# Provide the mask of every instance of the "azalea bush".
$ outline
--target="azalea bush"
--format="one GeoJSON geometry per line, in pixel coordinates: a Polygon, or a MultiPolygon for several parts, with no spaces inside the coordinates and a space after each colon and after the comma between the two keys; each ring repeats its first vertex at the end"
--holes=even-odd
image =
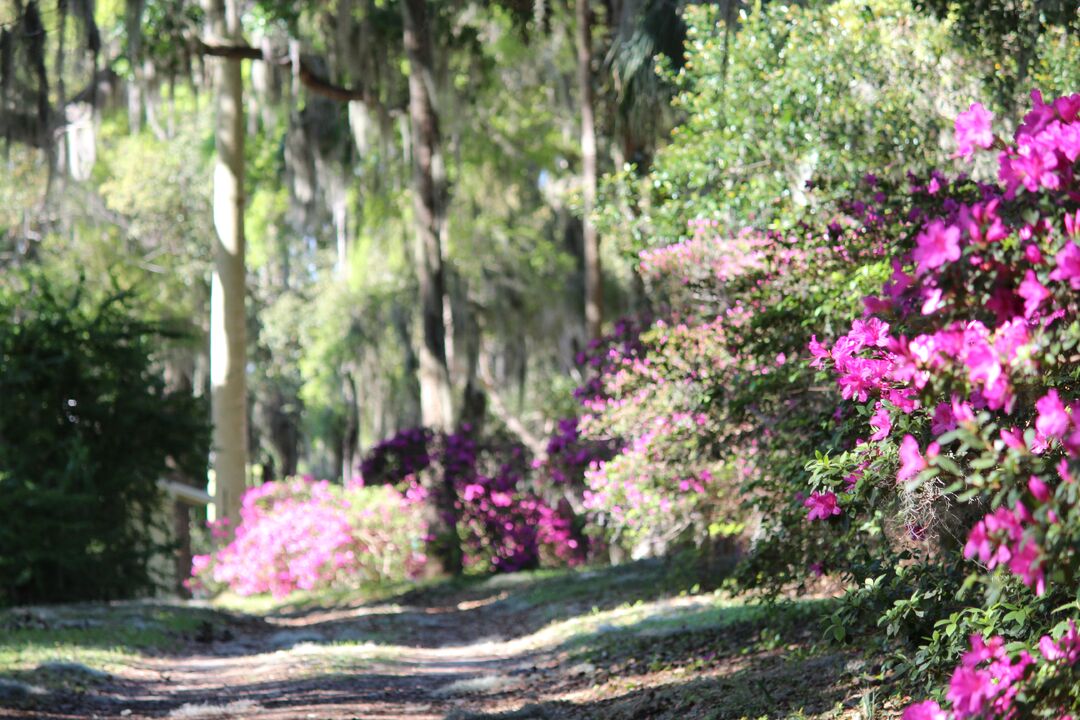
{"type": "Polygon", "coordinates": [[[829,439],[833,405],[826,400],[812,371],[800,358],[814,326],[850,317],[863,293],[887,276],[887,268],[873,244],[838,224],[818,234],[807,229],[789,235],[747,229],[730,236],[716,221],[693,220],[688,238],[673,245],[640,252],[638,270],[654,303],[652,322],[625,323],[618,328],[626,337],[616,336],[587,363],[593,374],[578,392],[584,407],[582,430],[591,439],[606,439],[619,451],[586,472],[587,502],[599,532],[638,555],[658,553],[677,546],[740,533],[754,546],[753,561],[741,570],[746,584],[779,587],[798,574],[814,553],[809,546],[793,554],[792,541],[812,545],[823,540],[820,532],[787,532],[797,526],[803,508],[791,496],[807,486],[806,455],[829,439]]]}
{"type": "MultiPolygon", "coordinates": [[[[503,437],[479,438],[472,428],[466,426],[456,433],[442,434],[423,428],[405,429],[375,446],[361,465],[365,482],[415,483],[416,474],[423,472],[438,472],[443,482],[453,489],[457,528],[464,555],[464,566],[477,571],[511,572],[539,566],[541,559],[548,564],[577,564],[585,559],[587,548],[576,514],[567,502],[547,501],[531,488],[534,466],[523,446],[503,437]]],[[[553,439],[553,459],[575,442],[564,438],[566,445],[553,439]]],[[[570,460],[564,457],[561,465],[565,468],[570,460]]],[[[538,462],[535,468],[548,467],[538,462]]]]}
{"type": "Polygon", "coordinates": [[[580,390],[583,436],[612,443],[615,455],[595,462],[584,475],[596,531],[643,554],[680,540],[694,540],[731,517],[747,524],[744,558],[734,582],[775,592],[827,573],[850,588],[825,628],[827,638],[876,642],[890,679],[933,697],[910,708],[909,718],[1064,717],[1077,709],[1077,553],[1080,531],[1076,477],[1080,447],[1077,293],[1080,287],[1080,191],[1074,174],[1080,151],[1080,95],[1047,102],[1035,92],[1032,108],[1009,140],[998,137],[992,114],[977,103],[958,117],[952,148],[970,172],[866,175],[845,200],[788,232],[732,231],[713,221],[695,220],[682,242],[640,252],[637,270],[653,303],[648,319],[616,326],[616,335],[586,359],[591,374],[580,390]]]}
{"type": "Polygon", "coordinates": [[[247,491],[243,497],[240,522],[233,534],[225,523],[216,523],[211,529],[218,540],[232,539],[214,554],[194,556],[191,587],[206,591],[227,588],[241,595],[268,593],[281,598],[296,590],[348,589],[374,582],[400,581],[420,575],[426,559],[422,552],[423,524],[421,520],[419,488],[409,487],[403,492],[391,486],[366,487],[356,484],[346,487],[308,478],[296,478],[279,482],[268,482],[247,491]]]}
{"type": "MultiPolygon", "coordinates": [[[[854,420],[836,428],[851,444],[840,453],[823,454],[809,464],[813,477],[806,522],[831,525],[841,547],[893,529],[871,590],[850,593],[849,602],[880,609],[880,599],[901,595],[879,617],[883,628],[913,641],[922,648],[892,665],[917,680],[949,679],[943,696],[910,707],[906,718],[1063,717],[1080,706],[1076,680],[1078,596],[1076,578],[1080,529],[1076,475],[1080,462],[1080,425],[1076,419],[1079,325],[1076,290],[1080,290],[1080,198],[1074,174],[1080,151],[1080,94],[1047,102],[1035,91],[1032,108],[1009,142],[996,137],[990,112],[976,104],[956,121],[958,156],[989,150],[997,155],[997,181],[983,182],[936,173],[928,183],[914,183],[903,202],[906,214],[875,210],[888,219],[876,231],[885,240],[894,272],[879,294],[865,298],[865,313],[830,342],[810,341],[813,364],[833,377],[842,395],[838,413],[854,420]]],[[[844,550],[829,553],[839,571],[847,559],[844,550]]]]}

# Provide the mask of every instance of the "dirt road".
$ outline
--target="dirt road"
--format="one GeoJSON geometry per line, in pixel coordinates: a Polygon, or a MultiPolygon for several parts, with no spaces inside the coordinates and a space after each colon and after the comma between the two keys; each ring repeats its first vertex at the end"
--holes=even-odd
{"type": "Polygon", "coordinates": [[[198,624],[169,635],[170,643],[126,655],[99,668],[78,658],[42,665],[1,682],[22,684],[5,695],[0,684],[0,718],[242,718],[343,720],[357,718],[475,719],[486,718],[695,718],[786,717],[798,709],[808,717],[847,717],[856,700],[853,684],[859,670],[852,656],[811,650],[811,626],[805,621],[813,606],[794,606],[789,619],[765,621],[758,609],[709,593],[665,595],[666,569],[649,564],[634,568],[553,577],[503,576],[465,586],[411,593],[386,601],[286,609],[260,617],[199,609],[198,624]]]}

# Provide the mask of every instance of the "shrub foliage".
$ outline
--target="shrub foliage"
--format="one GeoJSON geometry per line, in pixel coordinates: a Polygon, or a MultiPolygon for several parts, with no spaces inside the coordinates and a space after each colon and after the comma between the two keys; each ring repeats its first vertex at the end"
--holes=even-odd
{"type": "Polygon", "coordinates": [[[63,293],[36,280],[25,280],[0,291],[0,603],[123,598],[149,589],[153,582],[147,563],[163,536],[149,531],[160,520],[161,499],[157,481],[170,472],[185,471],[196,477],[204,473],[208,439],[205,408],[188,392],[169,392],[151,357],[152,342],[160,338],[165,329],[140,319],[123,295],[98,303],[85,302],[78,291],[63,293]]]}

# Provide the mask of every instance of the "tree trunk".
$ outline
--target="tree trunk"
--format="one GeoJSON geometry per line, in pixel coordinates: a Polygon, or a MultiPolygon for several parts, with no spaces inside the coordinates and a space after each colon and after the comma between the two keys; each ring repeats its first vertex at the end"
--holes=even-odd
{"type": "MultiPolygon", "coordinates": [[[[449,432],[454,424],[449,370],[447,361],[444,310],[447,292],[442,253],[442,235],[445,222],[445,177],[438,117],[435,105],[435,78],[432,42],[426,0],[402,0],[404,46],[409,63],[409,109],[413,165],[414,259],[419,288],[423,330],[419,356],[419,376],[422,424],[438,432],[449,432]]],[[[431,574],[456,573],[461,571],[461,551],[456,532],[456,516],[453,504],[453,491],[436,461],[422,479],[429,496],[426,518],[428,525],[428,566],[431,574]]],[[[437,449],[430,455],[438,457],[437,449]]]]}
{"type": "Polygon", "coordinates": [[[576,35],[578,75],[580,94],[583,214],[585,310],[586,330],[590,340],[601,337],[603,317],[603,288],[598,234],[592,220],[597,191],[597,158],[594,107],[594,93],[591,68],[592,52],[590,12],[588,0],[576,0],[576,35]]]}
{"type": "Polygon", "coordinates": [[[434,80],[432,43],[427,20],[426,0],[403,0],[404,28],[404,43],[410,65],[409,88],[409,106],[413,163],[414,261],[419,286],[423,328],[419,372],[423,424],[436,430],[449,431],[453,424],[450,381],[446,352],[446,333],[444,319],[446,280],[443,264],[441,236],[445,220],[444,205],[445,195],[443,162],[438,117],[434,104],[434,80]]]}
{"type": "Polygon", "coordinates": [[[342,442],[342,457],[341,474],[343,484],[348,485],[354,478],[360,465],[359,452],[359,446],[361,434],[361,424],[360,401],[357,383],[353,369],[346,369],[343,381],[343,394],[346,405],[345,427],[342,442]]]}
{"type": "Polygon", "coordinates": [[[146,0],[127,0],[125,7],[125,27],[128,45],[128,58],[132,74],[131,80],[127,85],[127,95],[129,131],[132,135],[141,132],[144,113],[145,93],[142,45],[143,19],[146,0]]]}
{"type": "MultiPolygon", "coordinates": [[[[246,486],[247,446],[245,270],[244,207],[244,136],[242,71],[240,59],[219,59],[215,69],[216,101],[216,120],[215,137],[217,153],[213,179],[213,210],[216,233],[211,295],[211,370],[214,459],[217,518],[229,518],[231,529],[239,519],[240,500],[246,486]]],[[[239,35],[239,0],[210,0],[214,35],[220,38],[237,39],[239,35]]]]}

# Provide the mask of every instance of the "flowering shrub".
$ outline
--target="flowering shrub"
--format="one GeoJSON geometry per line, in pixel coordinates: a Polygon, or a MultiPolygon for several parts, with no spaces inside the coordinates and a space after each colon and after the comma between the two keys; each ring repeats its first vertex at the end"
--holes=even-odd
{"type": "MultiPolygon", "coordinates": [[[[280,598],[294,591],[354,587],[366,582],[400,580],[418,575],[426,559],[420,551],[422,534],[418,496],[414,491],[404,494],[391,487],[343,487],[305,477],[265,484],[248,490],[242,499],[241,520],[230,543],[213,554],[193,557],[192,585],[206,589],[226,586],[240,595],[268,593],[280,598]]],[[[213,528],[216,535],[226,534],[220,526],[213,528]]]]}
{"type": "Polygon", "coordinates": [[[674,524],[696,529],[695,513],[711,522],[733,511],[720,500],[725,492],[742,499],[741,517],[755,521],[737,581],[773,589],[827,571],[851,587],[826,630],[837,641],[876,625],[892,676],[927,690],[948,679],[948,692],[912,708],[910,717],[1063,717],[1078,708],[1076,676],[1067,650],[1078,605],[1075,583],[1080,545],[1078,379],[1080,260],[1080,189],[1074,172],[1080,155],[1080,94],[1047,102],[1035,92],[1031,109],[1009,143],[995,136],[993,115],[977,104],[959,116],[955,131],[956,157],[968,160],[990,149],[997,157],[996,180],[933,172],[902,184],[870,175],[820,231],[799,227],[787,234],[745,231],[732,235],[701,221],[688,241],[641,253],[639,270],[654,301],[653,319],[589,359],[593,374],[580,391],[583,436],[616,441],[619,452],[587,472],[590,509],[611,538],[654,541],[674,524]],[[713,483],[690,483],[704,469],[713,483]]]}
{"type": "MultiPolygon", "coordinates": [[[[998,152],[998,183],[983,183],[935,174],[929,184],[912,184],[907,215],[880,228],[882,237],[895,239],[889,249],[894,272],[880,295],[865,298],[865,314],[829,345],[813,340],[808,345],[815,366],[829,370],[841,392],[843,410],[859,418],[842,430],[857,436],[850,451],[811,463],[816,493],[836,493],[839,511],[868,522],[886,513],[910,531],[911,548],[892,542],[895,563],[878,581],[939,598],[932,607],[938,623],[909,671],[933,674],[959,649],[949,642],[965,628],[978,631],[949,682],[946,711],[933,700],[910,707],[906,718],[1060,716],[1077,708],[1073,620],[1054,614],[1078,611],[1075,590],[1080,530],[1076,474],[1080,459],[1080,429],[1076,417],[1077,343],[1080,338],[1076,289],[1080,289],[1080,200],[1074,172],[1080,153],[1080,94],[1046,103],[1036,91],[1031,109],[1009,144],[993,136],[991,114],[976,104],[955,125],[960,156],[991,148],[998,152]],[[977,621],[970,605],[976,585],[985,588],[983,613],[977,621]],[[854,483],[841,479],[855,465],[854,483]]],[[[903,614],[928,610],[905,600],[884,615],[886,627],[899,628],[903,614]]],[[[822,518],[815,505],[808,519],[822,518]]]]}
{"type": "MultiPolygon", "coordinates": [[[[542,558],[551,563],[575,564],[583,560],[586,548],[570,507],[565,503],[550,505],[524,487],[530,465],[524,449],[516,443],[501,442],[479,443],[470,428],[466,427],[459,432],[443,436],[426,429],[408,429],[376,446],[362,464],[365,481],[408,482],[414,474],[435,468],[454,491],[457,525],[467,567],[509,572],[538,566],[542,558]]],[[[568,428],[564,428],[564,443],[552,441],[559,451],[567,451],[574,442],[568,428]]]]}
{"type": "Polygon", "coordinates": [[[361,474],[366,484],[378,484],[397,481],[417,473],[428,466],[431,460],[426,450],[433,437],[432,432],[424,428],[412,428],[403,430],[375,445],[361,463],[361,474]]]}
{"type": "MultiPolygon", "coordinates": [[[[590,439],[583,436],[579,417],[560,419],[554,432],[547,442],[545,456],[533,460],[533,469],[540,471],[546,482],[556,487],[570,487],[581,484],[586,471],[593,463],[608,459],[614,453],[610,442],[590,439]]],[[[584,352],[579,358],[584,362],[584,352]]]]}
{"type": "MultiPolygon", "coordinates": [[[[951,706],[951,712],[944,710],[938,702],[929,700],[911,705],[904,711],[903,720],[962,720],[975,717],[1026,717],[1036,712],[1038,706],[1052,711],[1070,707],[1075,703],[1075,687],[1070,687],[1073,668],[1080,657],[1080,636],[1073,621],[1069,620],[1059,639],[1043,634],[1038,643],[1038,652],[1034,656],[1025,649],[1010,653],[1002,636],[996,635],[985,641],[981,635],[971,635],[970,648],[950,677],[946,698],[951,706]]],[[[1062,720],[1072,718],[1069,714],[1056,715],[1062,720]]]]}
{"type": "MultiPolygon", "coordinates": [[[[621,323],[613,342],[587,359],[593,374],[577,393],[587,413],[580,419],[583,436],[613,443],[620,451],[587,471],[587,505],[607,537],[641,554],[661,552],[677,542],[696,542],[749,525],[762,560],[771,554],[764,546],[793,525],[783,519],[798,517],[806,497],[791,503],[792,488],[805,487],[804,458],[822,438],[822,430],[834,409],[812,390],[813,372],[798,360],[811,327],[824,316],[849,314],[856,305],[847,297],[839,297],[829,285],[848,272],[856,289],[877,277],[861,269],[867,261],[839,241],[839,228],[819,237],[808,232],[789,236],[745,230],[728,239],[715,221],[693,221],[691,238],[671,246],[641,252],[639,270],[659,317],[648,324],[621,323]]],[[[748,583],[782,582],[791,563],[764,563],[745,569],[748,583]]],[[[791,547],[777,548],[778,555],[791,559],[791,547]]]]}

